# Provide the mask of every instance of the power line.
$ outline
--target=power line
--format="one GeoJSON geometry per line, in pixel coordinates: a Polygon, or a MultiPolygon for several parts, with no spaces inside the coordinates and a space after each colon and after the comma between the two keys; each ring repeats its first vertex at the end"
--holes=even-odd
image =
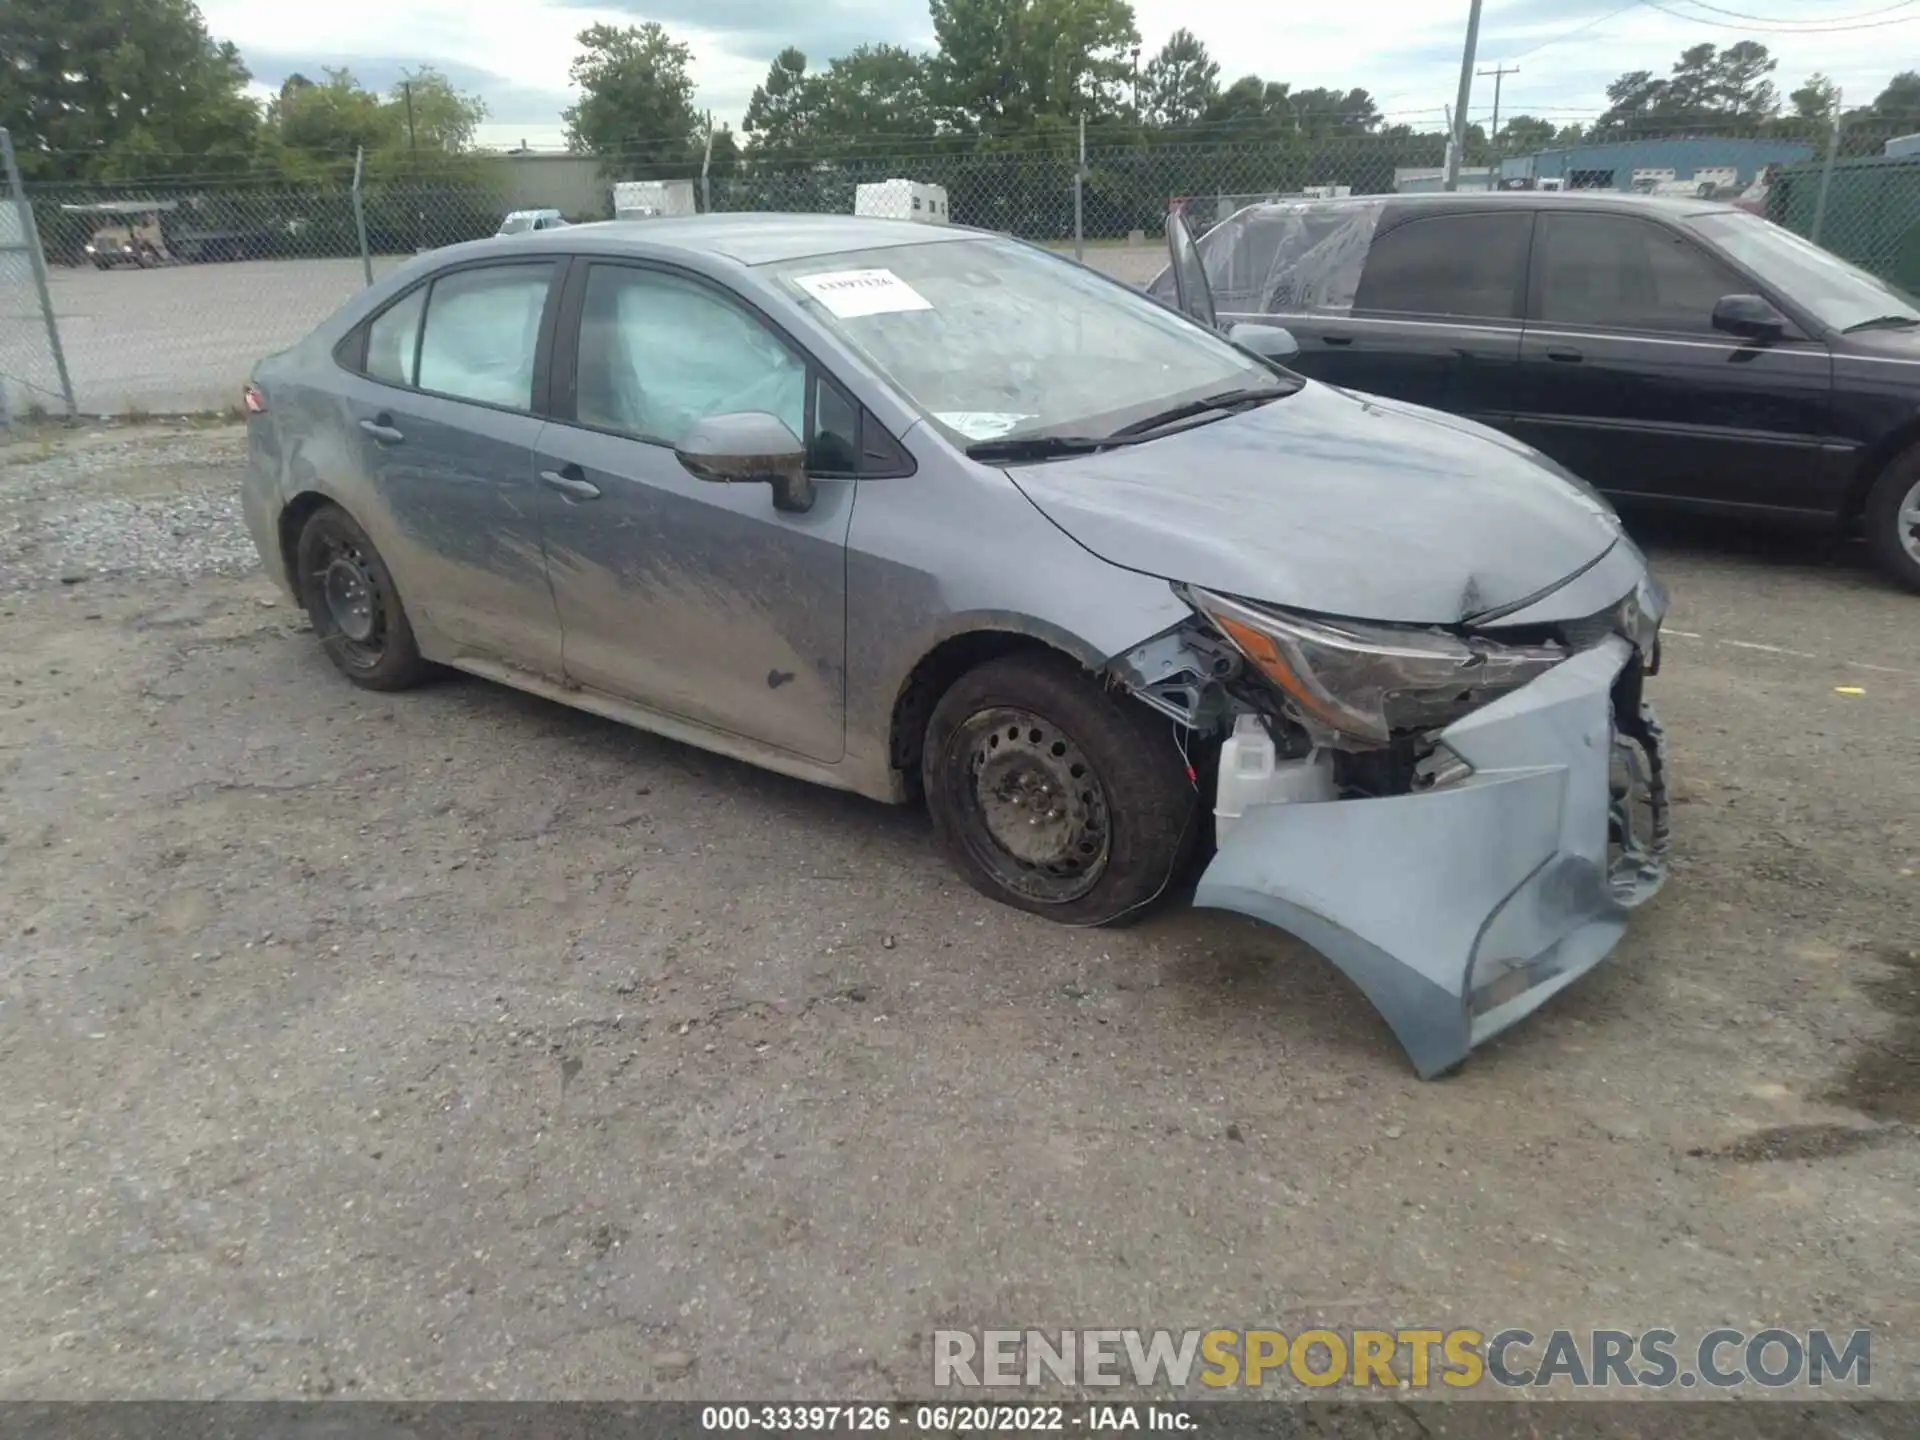
{"type": "Polygon", "coordinates": [[[1816,35],[1880,28],[1907,23],[1920,19],[1920,15],[1907,15],[1894,18],[1847,24],[1837,24],[1797,28],[1763,25],[1751,23],[1733,24],[1671,9],[1655,0],[1637,0],[1641,5],[1672,17],[1684,20],[1697,25],[1706,25],[1722,29],[1753,33],[1797,36],[1816,35]]]}
{"type": "Polygon", "coordinates": [[[1821,25],[1834,24],[1844,24],[1890,13],[1911,7],[1917,0],[1899,0],[1880,9],[1861,12],[1851,15],[1824,16],[1816,21],[1801,22],[1788,20],[1784,17],[1752,14],[1728,9],[1708,3],[1704,0],[1683,0],[1696,8],[1745,20],[1792,25],[1805,24],[1821,25]]]}
{"type": "Polygon", "coordinates": [[[1630,0],[1627,4],[1592,19],[1568,31],[1541,42],[1512,56],[1515,60],[1520,59],[1580,34],[1606,21],[1635,8],[1639,4],[1639,0],[1630,0]]]}

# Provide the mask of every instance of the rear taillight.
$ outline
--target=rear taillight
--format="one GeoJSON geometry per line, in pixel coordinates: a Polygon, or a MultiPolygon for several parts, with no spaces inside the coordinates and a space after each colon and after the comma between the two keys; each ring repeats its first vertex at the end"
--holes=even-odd
{"type": "Polygon", "coordinates": [[[243,406],[248,414],[264,414],[267,410],[267,405],[263,394],[257,386],[250,383],[243,387],[243,406]]]}

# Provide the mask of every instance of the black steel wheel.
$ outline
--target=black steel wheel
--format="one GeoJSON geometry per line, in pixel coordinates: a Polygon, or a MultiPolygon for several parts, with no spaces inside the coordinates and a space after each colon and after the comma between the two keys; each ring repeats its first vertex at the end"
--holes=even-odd
{"type": "Polygon", "coordinates": [[[388,691],[408,688],[426,678],[432,669],[421,657],[410,624],[386,564],[366,534],[343,509],[330,505],[317,509],[305,522],[297,545],[295,582],[302,602],[331,660],[351,681],[368,689],[388,691]]]}
{"type": "Polygon", "coordinates": [[[1071,924],[1109,924],[1142,913],[1171,888],[1193,852],[1201,828],[1197,795],[1168,723],[1126,697],[1107,694],[1088,672],[1061,656],[1036,651],[988,662],[958,679],[934,709],[924,742],[923,779],[936,831],[951,860],[978,890],[1002,902],[1071,924]]]}

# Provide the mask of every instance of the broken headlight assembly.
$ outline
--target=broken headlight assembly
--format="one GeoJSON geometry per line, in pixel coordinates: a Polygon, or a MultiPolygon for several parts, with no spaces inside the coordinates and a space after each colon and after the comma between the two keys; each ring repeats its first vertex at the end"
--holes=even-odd
{"type": "Polygon", "coordinates": [[[1281,693],[1292,716],[1311,730],[1330,732],[1330,742],[1343,749],[1364,749],[1389,745],[1395,734],[1443,727],[1496,698],[1517,689],[1567,658],[1569,650],[1557,645],[1506,645],[1478,636],[1462,637],[1438,628],[1314,618],[1247,603],[1196,588],[1178,587],[1183,599],[1220,631],[1254,670],[1281,693]]]}

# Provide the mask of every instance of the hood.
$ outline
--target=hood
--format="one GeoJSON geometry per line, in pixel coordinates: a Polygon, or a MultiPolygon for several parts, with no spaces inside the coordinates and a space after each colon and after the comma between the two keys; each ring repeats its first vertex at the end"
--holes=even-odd
{"type": "Polygon", "coordinates": [[[1622,538],[1618,522],[1604,502],[1545,456],[1484,426],[1426,409],[1309,382],[1297,393],[1222,420],[1099,454],[1009,468],[1011,479],[1046,516],[1087,549],[1116,566],[1272,604],[1349,618],[1420,624],[1452,624],[1538,596],[1593,564],[1622,538]]]}

